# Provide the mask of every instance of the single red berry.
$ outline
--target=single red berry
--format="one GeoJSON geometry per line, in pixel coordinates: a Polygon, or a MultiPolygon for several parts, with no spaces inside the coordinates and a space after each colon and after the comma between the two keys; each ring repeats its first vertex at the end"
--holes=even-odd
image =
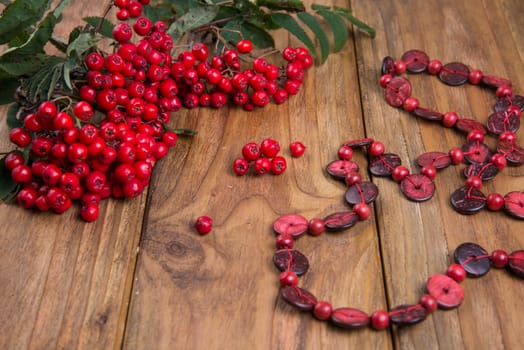
{"type": "Polygon", "coordinates": [[[84,101],[80,101],[73,106],[73,114],[79,119],[83,121],[89,121],[93,115],[93,111],[91,106],[88,102],[84,101]]]}
{"type": "Polygon", "coordinates": [[[241,39],[236,45],[236,49],[237,49],[239,53],[245,54],[250,53],[253,47],[252,43],[250,40],[246,39],[241,39]]]}
{"type": "Polygon", "coordinates": [[[266,157],[271,158],[275,157],[279,152],[280,150],[280,146],[279,142],[273,139],[267,138],[262,141],[260,147],[261,154],[266,157]]]}
{"type": "Polygon", "coordinates": [[[121,23],[116,24],[113,28],[112,33],[114,39],[120,43],[124,43],[129,41],[131,38],[133,33],[131,28],[129,24],[121,22],[121,23]]]}
{"type": "Polygon", "coordinates": [[[32,172],[30,167],[26,165],[22,164],[17,166],[11,171],[11,176],[14,181],[18,183],[26,183],[32,180],[32,172]]]}
{"type": "Polygon", "coordinates": [[[211,232],[212,228],[213,221],[211,217],[207,216],[199,216],[196,220],[194,224],[194,226],[197,231],[200,235],[205,235],[211,232]]]}
{"type": "Polygon", "coordinates": [[[233,171],[234,171],[236,175],[240,176],[244,175],[248,172],[249,168],[249,164],[247,160],[244,158],[238,158],[234,160],[233,165],[233,171]]]}
{"type": "Polygon", "coordinates": [[[285,158],[281,156],[275,156],[271,161],[271,172],[276,175],[280,175],[281,174],[285,171],[287,167],[287,163],[285,158]]]}
{"type": "Polygon", "coordinates": [[[11,129],[11,130],[9,134],[9,138],[11,142],[18,146],[22,148],[26,147],[31,143],[32,139],[31,133],[26,129],[24,128],[18,127],[11,129]]]}
{"type": "Polygon", "coordinates": [[[298,141],[294,141],[296,142],[292,142],[289,147],[290,151],[292,157],[300,157],[304,154],[306,149],[305,145],[302,142],[298,141]]]}
{"type": "Polygon", "coordinates": [[[13,151],[6,156],[4,162],[7,169],[10,170],[14,169],[16,166],[24,164],[24,158],[21,152],[17,151],[13,151]]]}
{"type": "Polygon", "coordinates": [[[267,158],[258,158],[254,163],[254,168],[256,173],[260,175],[261,175],[265,174],[269,172],[271,168],[271,161],[267,158]]]}
{"type": "Polygon", "coordinates": [[[151,31],[153,27],[153,23],[152,22],[149,18],[145,17],[139,17],[135,22],[133,25],[133,28],[136,33],[141,36],[145,36],[149,34],[151,31]]]}
{"type": "Polygon", "coordinates": [[[98,218],[99,214],[99,208],[98,204],[92,203],[86,203],[81,207],[80,211],[80,215],[83,220],[87,222],[92,222],[96,220],[98,218]]]}
{"type": "Polygon", "coordinates": [[[242,155],[246,160],[250,161],[254,161],[258,159],[260,157],[261,153],[260,149],[257,143],[253,142],[250,142],[243,146],[242,151],[242,155]]]}
{"type": "Polygon", "coordinates": [[[104,59],[102,55],[97,52],[91,52],[86,56],[85,61],[87,68],[92,71],[101,71],[104,66],[104,59]]]}
{"type": "Polygon", "coordinates": [[[37,191],[33,188],[29,187],[24,187],[18,192],[17,197],[17,203],[21,206],[26,209],[29,209],[35,206],[36,200],[38,196],[38,195],[37,191]]]}

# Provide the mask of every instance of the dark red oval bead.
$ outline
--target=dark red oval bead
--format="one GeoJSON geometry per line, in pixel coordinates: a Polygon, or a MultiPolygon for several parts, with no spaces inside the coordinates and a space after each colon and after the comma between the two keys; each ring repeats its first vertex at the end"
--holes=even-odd
{"type": "Polygon", "coordinates": [[[438,75],[441,81],[448,85],[455,86],[462,85],[468,81],[470,71],[467,66],[459,62],[452,62],[443,66],[441,70],[438,75]]]}
{"type": "Polygon", "coordinates": [[[339,212],[329,215],[323,219],[325,228],[329,231],[334,232],[344,230],[352,227],[359,221],[359,217],[355,211],[347,211],[343,212],[339,212]]]}
{"type": "Polygon", "coordinates": [[[371,174],[377,176],[384,177],[391,176],[393,169],[401,164],[401,160],[399,156],[395,154],[391,153],[386,153],[380,156],[371,158],[368,168],[371,174]]]}
{"type": "Polygon", "coordinates": [[[305,289],[295,286],[285,286],[280,289],[280,295],[286,302],[300,310],[307,311],[311,311],[317,303],[317,300],[315,296],[305,289]]]}
{"type": "Polygon", "coordinates": [[[487,251],[477,244],[468,242],[463,243],[456,248],[454,254],[454,258],[457,263],[463,266],[464,270],[471,276],[475,277],[479,277],[487,273],[490,269],[491,265],[491,261],[487,252],[487,251]]]}
{"type": "Polygon", "coordinates": [[[307,272],[309,266],[309,262],[307,257],[297,250],[286,249],[283,249],[276,251],[273,257],[273,261],[276,267],[281,271],[286,271],[288,270],[294,272],[298,276],[302,275],[307,272]]]}
{"type": "Polygon", "coordinates": [[[364,312],[360,310],[353,308],[347,307],[343,308],[334,309],[331,315],[331,320],[333,324],[339,327],[347,329],[352,329],[365,327],[369,325],[370,321],[370,316],[364,312]]]}
{"type": "Polygon", "coordinates": [[[524,219],[524,191],[514,191],[507,193],[504,197],[504,208],[507,213],[515,217],[520,219],[524,219]]]}
{"type": "Polygon", "coordinates": [[[389,317],[391,322],[400,326],[410,325],[418,323],[424,320],[428,316],[428,311],[420,304],[416,304],[414,305],[400,305],[392,309],[389,313],[389,317]]]}
{"type": "Polygon", "coordinates": [[[361,202],[368,204],[374,201],[378,195],[378,187],[370,182],[360,182],[362,183],[357,183],[349,187],[345,194],[345,199],[350,205],[354,205],[361,202]]]}
{"type": "Polygon", "coordinates": [[[508,265],[508,269],[517,276],[521,278],[524,278],[524,250],[519,250],[511,253],[508,258],[509,260],[508,265]]]}

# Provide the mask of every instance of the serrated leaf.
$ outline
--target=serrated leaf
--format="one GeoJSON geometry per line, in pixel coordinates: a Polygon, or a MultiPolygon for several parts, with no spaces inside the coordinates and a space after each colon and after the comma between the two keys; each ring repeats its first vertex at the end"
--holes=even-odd
{"type": "Polygon", "coordinates": [[[374,29],[355,17],[349,12],[344,11],[340,11],[337,7],[336,12],[342,16],[359,29],[367,33],[372,38],[374,38],[376,34],[374,29]]]}
{"type": "Polygon", "coordinates": [[[14,104],[10,105],[7,111],[6,116],[6,122],[10,130],[11,129],[23,126],[23,121],[18,118],[19,116],[18,111],[19,113],[20,105],[17,103],[12,103],[14,104]]]}
{"type": "MultiPolygon", "coordinates": [[[[239,19],[235,19],[227,22],[225,26],[221,27],[224,29],[220,32],[221,37],[227,41],[230,42],[235,43],[242,39],[241,33],[240,30],[242,22],[243,21],[239,19]]],[[[219,51],[222,47],[219,46],[219,51]]]]}
{"type": "Polygon", "coordinates": [[[37,55],[32,57],[28,57],[22,60],[16,61],[5,60],[2,56],[0,59],[0,79],[4,79],[18,77],[25,75],[29,75],[37,71],[41,66],[43,61],[41,56],[37,55]]]}
{"type": "Polygon", "coordinates": [[[89,33],[81,33],[72,43],[68,45],[68,48],[66,52],[69,57],[74,51],[79,56],[83,55],[87,51],[96,44],[97,40],[93,34],[89,33]]]}
{"type": "Polygon", "coordinates": [[[89,24],[94,28],[99,28],[99,33],[106,37],[111,38],[113,38],[112,33],[113,27],[114,29],[114,24],[107,20],[107,19],[100,17],[93,16],[91,17],[84,17],[83,20],[89,24]]]}
{"type": "Polygon", "coordinates": [[[2,86],[2,92],[0,95],[0,105],[2,105],[10,103],[15,101],[15,94],[16,90],[20,84],[19,80],[15,78],[11,78],[13,79],[1,80],[0,81],[0,86],[2,86]]]}
{"type": "Polygon", "coordinates": [[[328,38],[324,30],[316,17],[306,12],[302,12],[297,14],[297,16],[315,35],[319,42],[320,49],[321,53],[321,64],[327,59],[330,50],[330,46],[328,38]]]}
{"type": "Polygon", "coordinates": [[[304,43],[312,55],[315,56],[315,47],[313,43],[309,37],[303,29],[291,15],[284,13],[276,13],[271,15],[271,19],[278,25],[283,28],[287,30],[296,37],[303,43],[304,43]]]}
{"type": "Polygon", "coordinates": [[[65,59],[60,57],[50,56],[41,69],[27,79],[23,81],[22,88],[27,92],[27,96],[30,101],[36,102],[39,97],[44,98],[51,93],[55,86],[53,82],[55,79],[56,70],[60,70],[60,74],[63,74],[62,71],[65,59]]]}
{"type": "Polygon", "coordinates": [[[7,169],[5,165],[5,161],[6,155],[0,159],[0,199],[5,202],[11,201],[16,195],[20,187],[11,177],[11,172],[7,169]]]}
{"type": "Polygon", "coordinates": [[[324,9],[322,9],[317,12],[322,17],[323,17],[328,24],[334,36],[334,45],[333,51],[336,52],[340,51],[344,46],[348,38],[348,29],[343,19],[339,15],[332,11],[324,9]]]}
{"type": "Polygon", "coordinates": [[[301,12],[305,10],[305,7],[302,1],[298,0],[257,0],[255,5],[266,7],[269,9],[278,11],[279,10],[283,10],[289,12],[301,12]]]}
{"type": "Polygon", "coordinates": [[[17,0],[10,3],[4,10],[0,19],[0,44],[4,44],[7,43],[31,26],[39,21],[52,2],[52,0],[17,0]]]}
{"type": "Polygon", "coordinates": [[[185,33],[189,31],[207,23],[211,21],[215,18],[218,13],[218,6],[199,6],[201,7],[192,8],[186,13],[171,24],[167,31],[168,35],[169,33],[175,42],[185,33]]]}
{"type": "Polygon", "coordinates": [[[273,37],[264,29],[248,21],[244,21],[241,26],[241,32],[245,39],[249,39],[256,47],[261,48],[266,48],[275,46],[273,37]]]}
{"type": "Polygon", "coordinates": [[[48,43],[58,19],[53,13],[49,13],[46,17],[38,26],[36,30],[31,34],[25,43],[17,47],[12,47],[5,51],[2,58],[6,60],[18,61],[21,57],[32,56],[39,53],[43,53],[44,46],[48,43]]]}

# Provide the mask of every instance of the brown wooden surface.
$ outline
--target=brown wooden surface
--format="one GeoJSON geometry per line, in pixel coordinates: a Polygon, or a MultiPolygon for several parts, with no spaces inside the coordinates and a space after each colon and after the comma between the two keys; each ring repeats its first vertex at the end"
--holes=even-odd
{"type": "MultiPolygon", "coordinates": [[[[524,282],[503,271],[493,271],[481,278],[463,281],[466,298],[460,309],[438,311],[414,327],[378,332],[369,330],[343,331],[290,307],[278,297],[278,273],[271,261],[274,250],[273,220],[282,214],[299,213],[311,219],[347,208],[342,199],[344,186],[327,176],[324,169],[343,141],[367,136],[384,142],[387,150],[398,154],[413,172],[415,157],[426,151],[446,151],[465,142],[463,135],[430,122],[421,121],[386,104],[378,82],[381,59],[388,54],[398,59],[406,50],[417,48],[444,62],[460,61],[491,74],[510,78],[516,93],[524,94],[524,40],[522,34],[523,1],[352,1],[353,12],[377,30],[375,40],[357,31],[343,50],[308,72],[301,92],[285,104],[250,113],[237,109],[183,111],[174,116],[172,126],[198,129],[198,137],[180,140],[174,151],[157,165],[148,194],[131,201],[105,201],[100,219],[92,225],[80,222],[74,209],[61,216],[28,212],[17,206],[1,204],[0,267],[0,349],[102,348],[151,349],[391,349],[520,349],[524,330],[522,297],[524,282]],[[279,140],[287,157],[286,145],[297,139],[308,145],[304,158],[289,159],[288,169],[282,176],[236,177],[229,167],[244,143],[268,137],[279,140]],[[214,217],[214,231],[200,238],[190,226],[196,217],[205,214],[214,217]]],[[[311,269],[299,284],[336,307],[353,306],[368,312],[418,301],[429,275],[444,272],[458,243],[474,240],[490,251],[498,247],[510,251],[524,248],[523,223],[500,213],[483,212],[474,216],[460,216],[449,205],[449,195],[462,184],[461,167],[452,167],[438,173],[434,198],[422,204],[407,201],[390,179],[372,178],[380,190],[372,217],[344,233],[302,238],[295,245],[310,259],[311,269]]],[[[452,111],[485,122],[494,101],[493,92],[470,86],[452,88],[425,74],[409,76],[421,104],[442,111],[452,111]]],[[[524,190],[523,167],[505,169],[493,182],[485,183],[485,193],[524,190]]],[[[65,33],[82,17],[102,9],[105,0],[73,1],[61,28],[65,33]]],[[[279,48],[299,43],[281,31],[276,37],[279,48]]],[[[1,123],[1,149],[8,149],[6,125],[1,123]]],[[[357,151],[356,159],[365,169],[365,157],[357,151]]],[[[336,5],[348,7],[347,1],[336,1],[336,5]]]]}

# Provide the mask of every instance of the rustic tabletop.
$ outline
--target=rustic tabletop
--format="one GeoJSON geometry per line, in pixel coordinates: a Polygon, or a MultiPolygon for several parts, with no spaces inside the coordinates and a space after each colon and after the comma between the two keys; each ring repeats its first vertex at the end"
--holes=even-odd
{"type": "MultiPolygon", "coordinates": [[[[465,134],[388,105],[379,82],[382,59],[388,55],[398,60],[407,50],[418,49],[443,62],[461,62],[486,74],[509,78],[516,94],[524,94],[524,37],[522,33],[523,2],[519,0],[417,1],[324,1],[320,2],[348,7],[377,30],[375,39],[355,30],[343,50],[307,72],[302,89],[286,103],[248,112],[238,108],[184,110],[173,115],[171,126],[199,130],[196,137],[180,138],[174,150],[157,164],[148,192],[133,200],[108,200],[102,204],[100,217],[95,223],[83,223],[74,209],[62,215],[26,211],[15,205],[1,204],[0,267],[0,347],[4,349],[112,349],[351,349],[521,349],[524,325],[522,321],[524,282],[505,270],[494,269],[482,278],[468,278],[461,284],[465,297],[459,308],[435,311],[419,324],[403,327],[393,325],[385,331],[341,329],[288,305],[279,295],[278,271],[272,261],[276,239],[271,225],[280,215],[295,213],[310,219],[349,209],[342,196],[347,186],[326,174],[325,166],[336,157],[342,142],[369,137],[383,142],[387,152],[396,153],[413,173],[420,171],[415,162],[420,154],[431,151],[446,152],[465,143],[465,134]],[[271,137],[285,146],[298,139],[308,147],[303,158],[290,158],[284,146],[282,152],[288,159],[288,169],[280,176],[236,176],[230,167],[245,143],[271,137]],[[198,215],[209,215],[215,220],[212,233],[200,237],[191,226],[198,215]]],[[[523,221],[501,212],[482,210],[474,215],[460,215],[450,205],[450,195],[464,183],[464,164],[438,171],[433,199],[420,203],[405,198],[396,182],[367,173],[367,156],[357,149],[353,158],[361,167],[364,180],[373,182],[380,190],[370,218],[341,233],[302,237],[294,246],[308,257],[311,267],[298,284],[322,300],[327,300],[335,307],[350,306],[369,313],[418,302],[431,275],[445,273],[456,247],[463,242],[475,242],[490,252],[498,247],[510,252],[524,248],[523,221]]],[[[496,100],[494,90],[468,84],[456,87],[445,85],[436,77],[425,73],[408,75],[420,104],[436,111],[455,111],[462,117],[486,123],[496,100]]],[[[524,190],[524,167],[509,166],[481,189],[486,193],[524,190]]],[[[103,8],[106,0],[71,1],[60,28],[66,32],[95,8],[103,8]]],[[[279,31],[275,37],[278,48],[300,45],[295,38],[279,31]]],[[[1,148],[10,149],[7,126],[1,123],[1,148]]],[[[493,148],[497,139],[490,136],[485,141],[493,148]]]]}

